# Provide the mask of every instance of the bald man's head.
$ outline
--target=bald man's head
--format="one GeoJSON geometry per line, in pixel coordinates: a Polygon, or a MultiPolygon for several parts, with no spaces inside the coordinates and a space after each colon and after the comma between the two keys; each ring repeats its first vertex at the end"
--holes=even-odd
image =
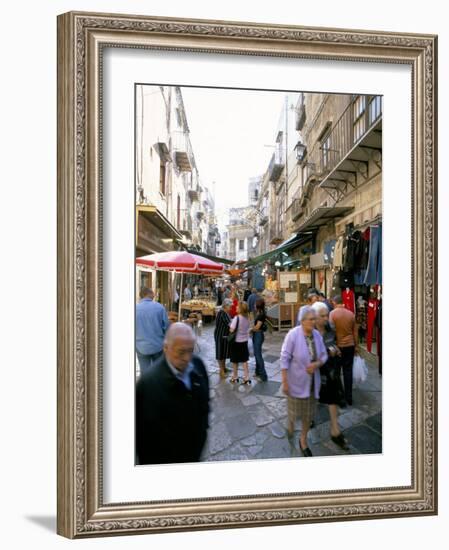
{"type": "Polygon", "coordinates": [[[178,322],[171,324],[166,334],[164,344],[164,352],[167,359],[177,370],[182,371],[187,367],[193,354],[195,342],[195,336],[191,327],[185,323],[178,322]]]}

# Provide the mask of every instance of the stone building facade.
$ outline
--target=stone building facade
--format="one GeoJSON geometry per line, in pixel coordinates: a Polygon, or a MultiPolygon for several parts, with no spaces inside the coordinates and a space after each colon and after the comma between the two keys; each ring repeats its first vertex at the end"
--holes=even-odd
{"type": "MultiPolygon", "coordinates": [[[[211,253],[216,253],[216,238],[214,202],[209,189],[202,183],[191,142],[187,115],[183,100],[181,88],[168,86],[137,86],[136,98],[136,257],[158,252],[189,248],[211,253]]],[[[159,301],[168,307],[171,303],[173,295],[174,275],[149,269],[138,267],[136,271],[136,298],[142,286],[150,286],[156,290],[159,301]]]]}

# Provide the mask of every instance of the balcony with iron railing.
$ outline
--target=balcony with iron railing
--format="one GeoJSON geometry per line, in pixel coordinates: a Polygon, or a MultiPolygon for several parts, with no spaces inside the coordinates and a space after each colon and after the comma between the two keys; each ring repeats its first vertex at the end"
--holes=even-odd
{"type": "Polygon", "coordinates": [[[193,228],[192,219],[190,214],[190,210],[182,209],[181,209],[180,213],[180,217],[182,217],[182,229],[180,229],[180,233],[190,240],[192,238],[192,234],[193,228]]]}
{"type": "Polygon", "coordinates": [[[284,241],[283,240],[282,229],[279,224],[275,223],[270,227],[269,236],[271,245],[275,245],[279,244],[284,241]]]}
{"type": "Polygon", "coordinates": [[[293,198],[291,205],[291,213],[290,211],[291,219],[292,221],[296,221],[303,213],[303,209],[302,202],[300,198],[293,198]]]}
{"type": "Polygon", "coordinates": [[[177,166],[181,172],[191,172],[195,165],[193,152],[189,136],[186,132],[176,131],[172,133],[172,147],[174,154],[174,159],[177,166]]]}
{"type": "Polygon", "coordinates": [[[271,158],[268,168],[268,172],[270,181],[274,182],[278,181],[281,175],[285,165],[285,154],[283,149],[281,146],[277,146],[271,158]]]}
{"type": "Polygon", "coordinates": [[[259,226],[264,226],[268,223],[269,219],[266,209],[265,208],[261,210],[259,220],[259,226]]]}
{"type": "Polygon", "coordinates": [[[184,186],[187,192],[189,198],[191,202],[198,201],[200,200],[200,190],[197,176],[195,175],[195,171],[183,174],[184,186]]]}
{"type": "Polygon", "coordinates": [[[312,149],[305,156],[305,163],[308,168],[308,180],[312,175],[319,179],[323,185],[324,180],[330,179],[337,170],[343,173],[355,173],[363,164],[367,165],[371,151],[382,152],[382,100],[380,96],[359,96],[355,100],[350,102],[340,117],[320,141],[316,142],[312,149]]]}

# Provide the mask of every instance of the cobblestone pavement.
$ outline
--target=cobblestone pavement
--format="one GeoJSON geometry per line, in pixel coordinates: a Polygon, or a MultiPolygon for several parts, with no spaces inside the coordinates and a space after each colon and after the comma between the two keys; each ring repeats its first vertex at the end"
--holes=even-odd
{"type": "MultiPolygon", "coordinates": [[[[233,385],[228,380],[221,380],[215,357],[215,349],[213,335],[213,325],[204,325],[198,341],[198,353],[205,362],[210,378],[211,413],[208,438],[202,457],[202,461],[219,461],[295,457],[302,456],[298,446],[300,420],[296,426],[295,434],[291,442],[286,437],[287,414],[286,398],[281,391],[280,350],[286,332],[266,334],[263,349],[268,381],[260,382],[254,377],[255,359],[250,357],[250,373],[253,377],[251,386],[233,385]]],[[[345,452],[331,441],[328,408],[324,405],[318,404],[314,428],[308,432],[309,444],[314,456],[325,456],[343,454],[369,454],[382,452],[381,378],[378,373],[376,360],[367,352],[365,356],[369,371],[367,380],[353,391],[353,406],[340,410],[339,423],[351,449],[345,452]]]]}

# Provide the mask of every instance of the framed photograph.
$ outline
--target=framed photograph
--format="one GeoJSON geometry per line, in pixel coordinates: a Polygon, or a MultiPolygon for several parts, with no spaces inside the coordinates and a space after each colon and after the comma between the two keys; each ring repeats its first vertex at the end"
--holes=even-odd
{"type": "Polygon", "coordinates": [[[427,515],[437,514],[437,264],[437,96],[437,37],[432,35],[71,12],[58,17],[58,533],[68,538],[427,515]],[[285,333],[280,288],[290,310],[285,333]],[[250,329],[255,358],[248,353],[250,329]]]}

